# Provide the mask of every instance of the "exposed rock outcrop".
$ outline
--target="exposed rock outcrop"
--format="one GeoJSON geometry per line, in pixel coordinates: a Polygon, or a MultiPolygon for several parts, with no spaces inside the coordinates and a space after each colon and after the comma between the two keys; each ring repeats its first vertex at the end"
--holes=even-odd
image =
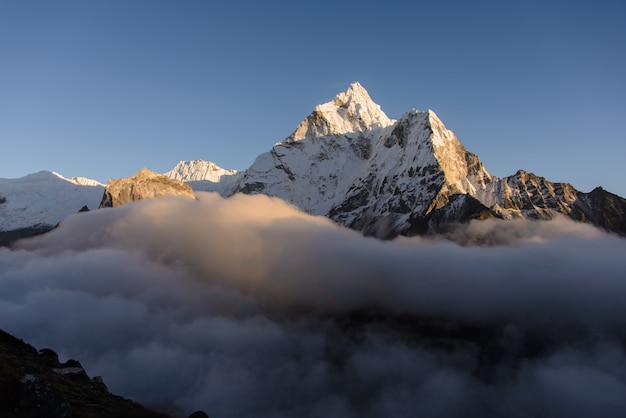
{"type": "Polygon", "coordinates": [[[8,418],[35,417],[57,418],[72,417],[121,417],[168,418],[165,415],[151,411],[134,402],[109,393],[100,377],[90,378],[78,361],[70,360],[64,363],[59,363],[58,356],[53,350],[45,349],[38,351],[31,346],[5,332],[0,329],[0,416],[8,418]]]}
{"type": "Polygon", "coordinates": [[[599,186],[589,193],[578,193],[575,201],[571,204],[572,210],[569,215],[572,219],[591,223],[607,230],[615,232],[626,237],[626,199],[606,191],[599,186]]]}
{"type": "Polygon", "coordinates": [[[129,202],[167,196],[174,196],[191,199],[195,199],[195,195],[193,189],[188,185],[178,180],[173,179],[144,168],[137,173],[129,178],[111,179],[106,186],[102,200],[100,204],[100,208],[107,207],[117,207],[129,202]]]}
{"type": "Polygon", "coordinates": [[[43,234],[52,230],[55,227],[52,225],[42,224],[38,224],[30,227],[22,228],[17,229],[8,231],[0,231],[0,247],[10,246],[17,241],[21,239],[28,238],[43,234]]]}

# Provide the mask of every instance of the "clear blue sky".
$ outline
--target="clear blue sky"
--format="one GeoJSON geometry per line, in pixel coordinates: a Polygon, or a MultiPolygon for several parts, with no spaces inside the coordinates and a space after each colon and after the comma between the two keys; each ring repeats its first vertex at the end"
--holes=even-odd
{"type": "Polygon", "coordinates": [[[598,185],[626,197],[626,133],[626,1],[317,1],[313,2],[257,1],[164,1],[156,0],[56,1],[0,0],[0,177],[13,178],[41,170],[54,170],[66,176],[84,176],[101,180],[129,176],[144,166],[161,173],[170,169],[180,160],[200,158],[213,161],[225,168],[246,169],[256,157],[290,134],[315,105],[326,101],[358,80],[389,116],[397,118],[410,108],[433,109],[469,150],[479,155],[492,175],[507,176],[522,168],[555,181],[567,181],[585,192],[598,185]]]}

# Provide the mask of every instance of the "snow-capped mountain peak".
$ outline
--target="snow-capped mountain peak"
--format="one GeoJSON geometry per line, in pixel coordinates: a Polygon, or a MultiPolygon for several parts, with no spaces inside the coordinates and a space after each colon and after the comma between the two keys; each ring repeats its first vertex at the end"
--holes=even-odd
{"type": "Polygon", "coordinates": [[[197,160],[181,161],[171,170],[163,174],[169,177],[175,179],[185,182],[194,181],[202,181],[219,182],[222,176],[236,174],[237,170],[227,170],[220,167],[213,162],[196,159],[197,160]]]}
{"type": "Polygon", "coordinates": [[[171,170],[163,174],[173,179],[188,183],[197,191],[206,191],[217,192],[223,194],[227,194],[238,180],[242,177],[243,173],[237,172],[237,170],[230,170],[224,169],[212,162],[199,159],[187,161],[181,161],[171,170]]]}
{"type": "Polygon", "coordinates": [[[285,140],[289,143],[299,141],[304,139],[324,136],[339,135],[361,132],[371,132],[391,125],[396,121],[389,118],[371,98],[368,92],[356,81],[347,90],[336,95],[333,100],[316,106],[314,110],[305,120],[300,123],[292,135],[285,140]]]}

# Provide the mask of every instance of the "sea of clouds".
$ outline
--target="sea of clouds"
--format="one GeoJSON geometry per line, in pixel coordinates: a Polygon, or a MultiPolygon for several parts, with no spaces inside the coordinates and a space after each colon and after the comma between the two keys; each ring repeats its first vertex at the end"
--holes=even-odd
{"type": "Polygon", "coordinates": [[[198,201],[170,198],[150,200],[69,216],[55,231],[20,243],[13,249],[0,249],[0,327],[40,348],[51,347],[64,358],[78,358],[90,376],[101,375],[112,392],[182,416],[200,408],[213,417],[369,417],[392,416],[451,417],[467,416],[516,417],[612,417],[626,414],[626,240],[560,217],[550,222],[514,221],[486,221],[464,224],[443,238],[404,238],[383,242],[341,228],[325,218],[308,216],[277,198],[239,195],[226,199],[210,193],[198,193],[198,201]]]}

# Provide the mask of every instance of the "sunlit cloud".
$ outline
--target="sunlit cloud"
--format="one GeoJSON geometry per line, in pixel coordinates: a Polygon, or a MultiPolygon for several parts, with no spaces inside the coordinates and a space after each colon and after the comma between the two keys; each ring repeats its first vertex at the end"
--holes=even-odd
{"type": "Polygon", "coordinates": [[[51,346],[64,356],[78,357],[91,375],[102,375],[112,391],[153,406],[178,409],[183,414],[200,408],[215,416],[392,416],[421,414],[425,416],[495,415],[606,416],[626,410],[626,331],[626,259],[626,241],[589,226],[561,219],[548,222],[492,221],[460,225],[447,239],[403,238],[389,242],[365,238],[324,218],[308,216],[282,201],[262,196],[238,195],[225,200],[215,194],[199,193],[198,200],[158,199],[71,216],[49,234],[22,242],[16,250],[0,249],[0,327],[40,347],[51,346]]]}

